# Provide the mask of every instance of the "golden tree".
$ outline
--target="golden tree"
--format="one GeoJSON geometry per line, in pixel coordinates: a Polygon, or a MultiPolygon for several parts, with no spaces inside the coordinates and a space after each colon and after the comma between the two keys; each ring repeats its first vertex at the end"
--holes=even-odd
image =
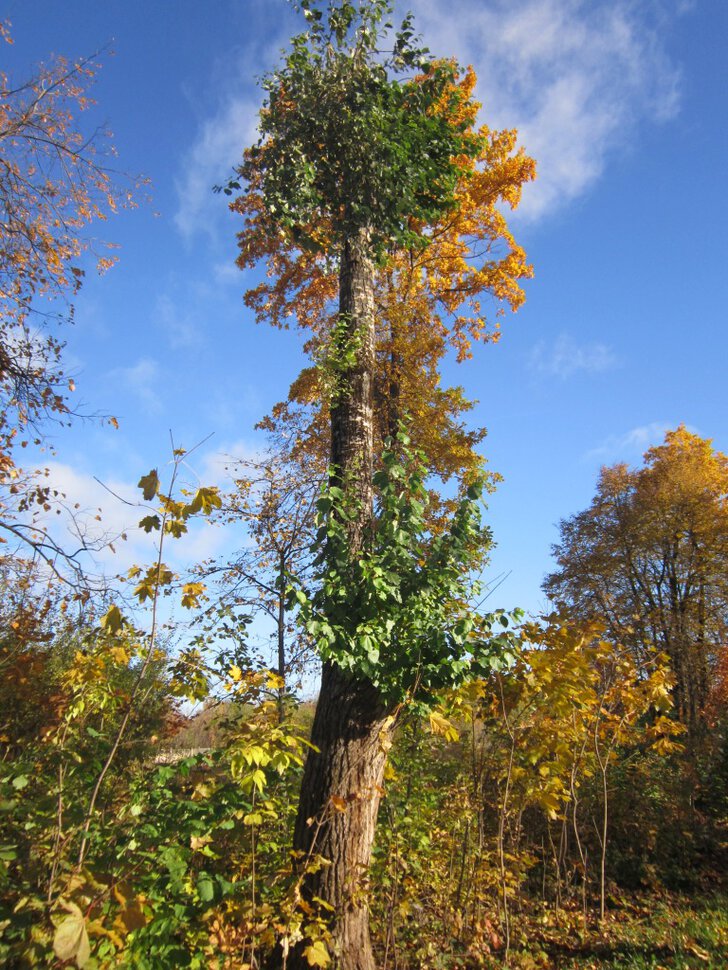
{"type": "MultiPolygon", "coordinates": [[[[422,491],[425,473],[475,473],[480,463],[473,450],[479,435],[468,436],[457,420],[468,405],[459,393],[439,394],[439,364],[449,348],[466,357],[472,342],[489,334],[478,300],[486,291],[515,307],[521,299],[519,280],[531,272],[497,208],[499,201],[517,203],[522,183],[533,175],[533,162],[514,150],[515,135],[475,128],[474,78],[449,61],[431,62],[415,41],[411,16],[405,19],[386,58],[379,57],[378,43],[388,28],[389,0],[328,1],[301,0],[307,30],[294,38],[282,66],[267,79],[259,144],[247,153],[240,171],[251,192],[232,204],[246,219],[239,240],[243,267],[267,260],[270,279],[247,295],[258,316],[282,327],[291,313],[312,333],[307,349],[324,366],[299,378],[297,396],[322,402],[299,446],[330,454],[330,488],[318,507],[322,516],[319,588],[311,599],[299,589],[302,615],[324,659],[321,688],[302,785],[294,841],[300,859],[319,853],[330,863],[305,875],[304,892],[309,905],[327,907],[336,967],[371,970],[375,963],[369,936],[366,882],[387,752],[405,695],[423,697],[469,670],[464,644],[474,623],[462,615],[467,580],[487,540],[476,510],[479,487],[474,484],[443,534],[425,548],[422,491]],[[406,410],[415,444],[426,453],[427,470],[407,456],[407,435],[400,436],[405,467],[380,446],[406,410]],[[375,462],[380,506],[375,517],[375,462]]],[[[300,947],[283,959],[289,967],[306,965],[300,947]]]]}
{"type": "Polygon", "coordinates": [[[554,548],[558,569],[546,578],[544,588],[551,597],[568,603],[579,616],[603,618],[613,639],[630,647],[640,662],[654,646],[667,655],[675,676],[675,708],[678,716],[693,734],[704,726],[705,709],[728,621],[728,457],[713,449],[711,441],[690,433],[683,425],[668,433],[663,444],[645,452],[643,468],[633,470],[622,464],[602,469],[591,507],[560,523],[561,541],[554,548]]]}

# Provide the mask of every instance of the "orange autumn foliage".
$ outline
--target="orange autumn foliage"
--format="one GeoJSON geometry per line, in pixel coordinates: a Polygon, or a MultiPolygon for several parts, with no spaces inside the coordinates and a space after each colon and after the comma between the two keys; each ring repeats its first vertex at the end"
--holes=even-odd
{"type": "MultiPolygon", "coordinates": [[[[2,213],[2,236],[0,240],[0,406],[3,412],[4,451],[12,444],[11,429],[7,425],[7,409],[16,413],[14,421],[22,425],[48,413],[66,414],[65,396],[70,386],[58,367],[62,345],[45,327],[46,322],[69,312],[68,300],[78,291],[84,271],[80,261],[84,251],[93,250],[100,273],[114,263],[107,246],[96,252],[95,241],[86,234],[87,227],[132,201],[130,191],[121,191],[113,178],[109,132],[83,130],[79,117],[94,104],[88,93],[98,67],[96,55],[72,62],[60,58],[38,66],[33,77],[21,82],[0,70],[0,209],[2,213]],[[61,314],[49,301],[61,299],[61,314]],[[31,328],[28,320],[32,314],[35,326],[31,328]]],[[[1,27],[0,42],[12,43],[7,24],[1,27]]]]}
{"type": "MultiPolygon", "coordinates": [[[[45,442],[38,425],[49,417],[65,423],[73,412],[69,397],[75,384],[62,369],[63,344],[50,325],[73,317],[72,301],[84,276],[83,255],[92,254],[100,273],[114,263],[108,249],[90,236],[90,226],[125,205],[133,205],[131,183],[123,188],[111,165],[113,156],[109,133],[95,128],[93,122],[84,125],[82,117],[94,103],[88,94],[98,68],[97,55],[73,61],[58,58],[37,67],[32,77],[22,81],[0,70],[0,369],[0,542],[13,541],[32,548],[54,571],[57,558],[69,559],[49,537],[41,518],[59,496],[46,482],[47,472],[18,468],[14,449],[45,442]]],[[[0,24],[0,46],[12,42],[7,24],[0,24]]]]}
{"type": "MultiPolygon", "coordinates": [[[[478,158],[458,158],[462,171],[456,206],[434,226],[417,227],[430,241],[423,249],[391,248],[377,270],[375,299],[377,308],[377,373],[375,383],[376,430],[380,446],[402,415],[408,414],[414,445],[424,451],[431,471],[445,481],[467,479],[480,469],[483,461],[475,452],[486,431],[467,431],[463,418],[473,405],[459,388],[442,388],[441,367],[446,355],[453,353],[459,362],[471,357],[473,344],[497,341],[504,309],[517,310],[524,300],[521,282],[533,275],[524,250],[516,242],[501,211],[504,204],[516,208],[524,184],[535,177],[535,162],[516,146],[516,131],[493,131],[486,126],[476,127],[477,103],[469,101],[477,79],[471,67],[457,82],[463,95],[455,112],[465,113],[469,128],[483,138],[483,148],[478,158]],[[485,298],[496,308],[490,315],[484,311],[485,298]]],[[[337,314],[338,260],[328,243],[327,227],[323,221],[306,233],[320,244],[318,249],[297,247],[291,238],[270,225],[254,174],[248,192],[235,198],[230,208],[245,219],[239,237],[238,267],[246,269],[265,262],[267,277],[245,293],[245,302],[258,320],[285,329],[292,323],[309,334],[305,349],[315,361],[325,355],[331,325],[337,314]]],[[[307,414],[300,439],[304,447],[318,449],[325,462],[328,419],[325,391],[319,367],[306,367],[292,385],[288,396],[261,424],[270,430],[294,424],[301,426],[301,411],[307,414]]]]}

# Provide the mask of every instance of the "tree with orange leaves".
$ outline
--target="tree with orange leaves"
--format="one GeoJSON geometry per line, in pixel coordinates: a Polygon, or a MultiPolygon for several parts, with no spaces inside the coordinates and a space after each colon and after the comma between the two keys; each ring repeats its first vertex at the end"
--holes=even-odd
{"type": "MultiPolygon", "coordinates": [[[[83,280],[82,256],[90,250],[101,273],[114,262],[106,249],[98,247],[88,233],[89,226],[132,201],[130,191],[123,191],[114,178],[109,132],[84,130],[78,117],[93,104],[88,92],[98,67],[97,55],[70,62],[61,57],[38,67],[33,77],[19,82],[0,70],[0,528],[14,540],[28,542],[49,564],[55,562],[60,551],[33,516],[34,509],[42,512],[54,495],[45,482],[21,471],[14,462],[14,446],[27,444],[26,434],[40,444],[39,422],[50,417],[65,422],[72,414],[68,397],[74,382],[63,372],[61,358],[63,346],[50,325],[73,317],[72,300],[83,280]]],[[[13,43],[7,25],[0,23],[0,43],[13,43]]]]}
{"type": "Polygon", "coordinates": [[[455,473],[479,479],[473,439],[463,435],[457,419],[467,405],[459,394],[438,398],[440,361],[450,347],[463,357],[488,333],[478,298],[486,291],[515,306],[521,298],[519,280],[530,272],[496,207],[499,201],[517,201],[522,183],[533,174],[533,162],[514,150],[514,135],[496,136],[474,125],[473,79],[449,61],[432,61],[415,39],[411,15],[406,17],[386,54],[378,44],[390,29],[391,0],[300,0],[307,29],[295,37],[281,67],[265,81],[267,97],[260,114],[261,139],[246,155],[239,172],[250,193],[232,204],[246,219],[240,238],[242,267],[266,259],[271,280],[247,295],[259,318],[281,326],[292,311],[311,334],[308,350],[320,363],[313,386],[323,405],[314,416],[315,451],[329,450],[329,487],[319,502],[317,593],[295,592],[302,619],[323,660],[322,682],[300,794],[293,846],[304,866],[315,852],[328,864],[303,872],[301,891],[311,910],[323,903],[329,940],[281,939],[281,963],[292,969],[324,961],[341,970],[373,970],[375,962],[369,934],[366,882],[388,749],[405,703],[431,703],[436,687],[467,675],[473,654],[484,652],[491,625],[485,621],[477,643],[468,641],[475,621],[465,614],[471,573],[480,563],[490,534],[481,527],[477,501],[483,484],[473,480],[446,528],[435,537],[425,524],[423,478],[431,472],[450,474],[435,434],[428,443],[427,429],[433,426],[461,434],[462,455],[454,461],[455,473]],[[427,466],[411,455],[399,418],[406,412],[427,466]],[[434,415],[442,403],[450,406],[437,426],[434,415]],[[488,260],[488,246],[504,250],[488,260]],[[385,434],[395,443],[383,452],[385,434]]]}
{"type": "MultiPolygon", "coordinates": [[[[501,209],[518,205],[523,185],[535,177],[535,162],[516,146],[516,131],[496,131],[476,124],[480,105],[472,99],[477,77],[470,67],[451,81],[458,91],[457,110],[450,119],[454,125],[463,123],[480,140],[478,153],[457,157],[459,176],[453,207],[429,226],[412,219],[409,227],[427,237],[427,246],[388,245],[375,270],[376,366],[374,381],[375,435],[379,452],[386,438],[395,434],[399,418],[406,412],[414,445],[425,453],[431,472],[443,479],[469,479],[481,470],[483,460],[475,451],[487,432],[467,429],[463,419],[472,406],[460,387],[442,387],[440,369],[447,353],[454,353],[459,362],[472,356],[473,344],[498,341],[504,309],[516,311],[525,300],[521,282],[533,274],[523,249],[515,241],[501,209]],[[485,300],[495,308],[492,317],[485,314],[485,300]]],[[[242,270],[266,261],[268,278],[249,290],[244,298],[257,320],[284,329],[292,323],[310,335],[305,347],[315,364],[303,369],[291,386],[287,401],[279,403],[261,425],[270,430],[280,425],[301,424],[301,411],[307,414],[301,445],[327,456],[329,411],[319,361],[325,360],[338,292],[338,265],[327,244],[331,231],[323,217],[310,226],[306,246],[300,246],[290,234],[270,232],[270,216],[263,203],[255,159],[246,155],[250,191],[233,199],[230,207],[246,221],[240,235],[238,264],[242,270]]]]}
{"type": "MultiPolygon", "coordinates": [[[[0,385],[3,406],[14,408],[23,424],[47,412],[64,413],[63,375],[57,371],[61,346],[53,335],[39,332],[43,321],[61,315],[49,301],[60,300],[65,314],[69,310],[68,301],[79,289],[83,275],[80,258],[93,244],[85,231],[91,222],[103,220],[130,196],[121,197],[109,165],[109,132],[83,132],[76,117],[93,104],[87,91],[99,66],[96,55],[73,62],[60,58],[48,65],[41,65],[33,77],[20,83],[0,71],[0,211],[2,219],[2,239],[0,245],[0,385]]],[[[102,272],[114,262],[107,253],[97,253],[97,268],[102,272]]],[[[1,26],[3,41],[12,42],[7,27],[1,26]]]]}

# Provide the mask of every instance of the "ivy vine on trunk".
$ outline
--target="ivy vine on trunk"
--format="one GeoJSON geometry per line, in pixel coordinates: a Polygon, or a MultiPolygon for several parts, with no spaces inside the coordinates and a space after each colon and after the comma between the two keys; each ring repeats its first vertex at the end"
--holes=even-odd
{"type": "MultiPolygon", "coordinates": [[[[261,139],[247,154],[239,174],[261,197],[258,227],[268,233],[273,247],[282,236],[299,249],[322,251],[339,266],[339,307],[331,326],[325,368],[330,397],[330,479],[319,505],[319,572],[312,593],[298,588],[292,595],[325,664],[312,738],[315,748],[305,766],[294,845],[302,855],[320,854],[328,863],[310,867],[303,888],[310,902],[317,900],[330,915],[333,964],[343,970],[372,970],[374,959],[369,938],[366,880],[388,747],[403,703],[430,704],[437,691],[458,682],[491,651],[504,648],[508,620],[503,614],[474,620],[466,610],[471,571],[482,558],[490,536],[479,523],[479,486],[474,484],[445,532],[432,537],[425,525],[426,473],[403,433],[375,468],[373,394],[376,360],[374,313],[375,271],[394,249],[423,249],[429,244],[428,227],[454,209],[464,170],[457,160],[478,158],[486,136],[472,130],[469,92],[457,84],[458,66],[452,61],[432,61],[415,36],[410,15],[382,51],[382,39],[391,29],[389,0],[331,0],[326,4],[303,0],[299,5],[308,29],[294,38],[282,66],[265,80],[266,101],[260,115],[261,139]],[[490,632],[495,621],[503,622],[500,638],[490,632]]],[[[287,967],[305,966],[311,954],[284,941],[287,967]]],[[[241,188],[235,179],[225,191],[241,188]]]]}

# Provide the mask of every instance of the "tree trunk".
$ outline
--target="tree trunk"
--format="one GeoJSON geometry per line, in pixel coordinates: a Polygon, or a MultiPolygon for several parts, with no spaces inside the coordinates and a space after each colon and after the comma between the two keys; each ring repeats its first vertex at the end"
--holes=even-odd
{"type": "MultiPolygon", "coordinates": [[[[319,854],[331,863],[306,876],[303,889],[308,900],[318,897],[332,907],[330,926],[334,943],[333,964],[336,970],[373,970],[375,964],[369,933],[367,876],[387,755],[394,719],[370,682],[353,678],[331,663],[325,663],[311,740],[318,750],[309,754],[304,771],[293,847],[305,854],[319,854]]],[[[331,455],[335,481],[358,506],[358,515],[346,521],[350,554],[354,556],[368,544],[373,518],[373,414],[374,332],[373,267],[367,231],[363,229],[344,243],[340,271],[340,319],[333,350],[336,360],[347,362],[336,370],[331,413],[331,455]]],[[[300,951],[289,957],[287,968],[308,967],[300,951]]]]}
{"type": "Polygon", "coordinates": [[[359,515],[348,523],[350,552],[353,556],[366,544],[373,517],[373,491],[372,486],[374,429],[373,390],[375,363],[374,298],[374,267],[369,248],[369,233],[364,228],[344,243],[340,267],[339,328],[334,338],[333,356],[341,362],[334,374],[335,385],[331,405],[331,463],[334,469],[335,484],[344,488],[349,498],[359,502],[359,515]]]}
{"type": "MultiPolygon", "coordinates": [[[[338,970],[373,970],[375,964],[369,934],[368,886],[367,877],[388,750],[394,722],[371,683],[351,680],[334,665],[327,662],[324,667],[320,694],[311,739],[320,751],[309,754],[303,780],[293,846],[300,851],[320,855],[331,863],[307,877],[304,884],[306,898],[317,897],[332,906],[331,927],[334,942],[333,965],[338,970]]],[[[306,967],[305,959],[288,964],[292,967],[306,967]]]]}
{"type": "Polygon", "coordinates": [[[277,647],[278,667],[277,672],[281,682],[278,691],[277,703],[279,724],[283,724],[285,717],[285,701],[287,689],[287,669],[285,644],[286,610],[286,559],[284,551],[279,553],[279,570],[277,596],[277,647]]]}

